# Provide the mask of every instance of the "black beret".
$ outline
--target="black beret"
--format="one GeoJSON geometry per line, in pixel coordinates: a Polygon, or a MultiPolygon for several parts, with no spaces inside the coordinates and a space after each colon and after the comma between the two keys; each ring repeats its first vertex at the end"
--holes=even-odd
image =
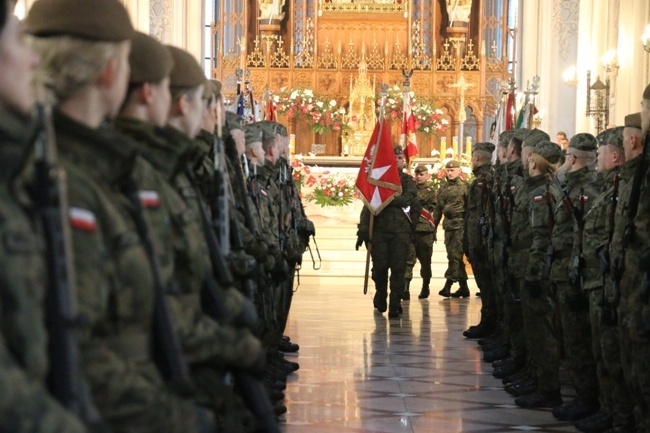
{"type": "Polygon", "coordinates": [[[169,76],[173,67],[173,61],[170,51],[162,44],[154,38],[146,34],[137,31],[132,41],[132,46],[129,61],[131,70],[129,82],[132,84],[147,83],[155,83],[160,81],[169,76]]]}
{"type": "Polygon", "coordinates": [[[592,134],[588,133],[578,133],[572,137],[569,143],[569,147],[572,148],[584,151],[597,151],[597,140],[592,134]]]}
{"type": "Polygon", "coordinates": [[[135,31],[132,25],[127,11],[120,1],[114,0],[39,0],[34,3],[30,10],[25,21],[27,32],[39,37],[56,36],[71,36],[76,38],[107,42],[118,42],[134,38],[135,31]]]}
{"type": "Polygon", "coordinates": [[[196,59],[188,52],[179,48],[173,46],[167,45],[167,47],[170,51],[174,63],[173,68],[170,74],[170,86],[174,87],[193,88],[205,84],[206,78],[203,70],[196,59]]]}

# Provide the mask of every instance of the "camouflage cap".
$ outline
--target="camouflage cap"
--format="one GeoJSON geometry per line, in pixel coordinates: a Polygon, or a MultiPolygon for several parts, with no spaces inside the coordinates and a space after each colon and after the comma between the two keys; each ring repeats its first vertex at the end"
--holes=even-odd
{"type": "Polygon", "coordinates": [[[404,153],[403,149],[400,145],[396,145],[393,150],[394,150],[395,155],[403,155],[404,153]]]}
{"type": "Polygon", "coordinates": [[[511,140],[516,134],[516,130],[508,130],[500,133],[499,136],[498,142],[500,147],[507,147],[509,144],[511,140]]]}
{"type": "Polygon", "coordinates": [[[226,127],[228,130],[232,130],[237,129],[244,130],[243,123],[243,118],[239,116],[235,113],[231,111],[226,111],[226,127]]]}
{"type": "Polygon", "coordinates": [[[626,116],[625,117],[624,122],[624,126],[638,129],[642,129],[642,123],[641,114],[640,112],[638,113],[630,114],[626,116]]]}
{"type": "Polygon", "coordinates": [[[522,128],[518,129],[514,130],[513,129],[514,133],[513,137],[515,137],[523,141],[531,132],[531,130],[527,128],[522,128]]]}
{"type": "Polygon", "coordinates": [[[480,151],[492,154],[495,148],[495,144],[488,142],[481,142],[474,144],[473,151],[473,152],[480,151]]]}
{"type": "Polygon", "coordinates": [[[534,146],[538,143],[544,141],[550,141],[550,136],[545,132],[541,130],[537,129],[533,129],[527,134],[523,140],[524,141],[523,146],[534,146]]]}
{"type": "Polygon", "coordinates": [[[573,148],[578,150],[587,151],[597,151],[597,140],[592,134],[588,133],[578,133],[572,137],[569,143],[569,148],[573,148]]]}
{"type": "Polygon", "coordinates": [[[547,140],[543,140],[536,142],[532,151],[532,152],[540,155],[551,164],[555,164],[559,161],[562,156],[562,151],[561,147],[557,144],[547,140]]]}
{"type": "Polygon", "coordinates": [[[606,130],[602,132],[596,137],[598,142],[599,146],[606,145],[612,145],[622,149],[623,147],[623,133],[624,127],[614,127],[606,130]]]}
{"type": "Polygon", "coordinates": [[[285,125],[278,123],[277,126],[277,132],[283,137],[288,137],[288,131],[285,125]]]}
{"type": "Polygon", "coordinates": [[[451,160],[446,163],[445,168],[449,169],[450,168],[460,168],[460,162],[456,160],[451,160]]]}
{"type": "Polygon", "coordinates": [[[82,39],[109,42],[118,42],[134,38],[135,30],[131,23],[128,12],[121,2],[113,0],[39,0],[33,4],[25,20],[27,32],[40,37],[59,36],[70,36],[82,39]]]}
{"type": "Polygon", "coordinates": [[[188,52],[180,48],[169,45],[166,46],[169,49],[173,59],[174,65],[170,74],[170,86],[174,87],[189,88],[194,88],[206,83],[206,79],[203,70],[196,59],[188,52]]]}
{"type": "Polygon", "coordinates": [[[252,145],[254,143],[262,143],[263,138],[263,134],[261,130],[258,125],[254,124],[250,124],[245,126],[245,138],[246,146],[252,145]]]}
{"type": "Polygon", "coordinates": [[[415,169],[414,168],[415,173],[419,173],[428,172],[428,168],[424,165],[422,164],[418,164],[415,169]]]}
{"type": "Polygon", "coordinates": [[[647,84],[649,85],[645,88],[642,97],[643,95],[643,99],[650,99],[650,84],[647,84]]]}
{"type": "Polygon", "coordinates": [[[267,121],[263,121],[255,123],[262,132],[264,141],[274,139],[276,138],[276,126],[275,122],[267,121]]]}
{"type": "Polygon", "coordinates": [[[170,51],[162,44],[154,38],[142,32],[136,32],[132,42],[132,48],[129,56],[130,72],[129,84],[152,83],[156,83],[162,80],[169,75],[173,67],[173,60],[170,51]]]}

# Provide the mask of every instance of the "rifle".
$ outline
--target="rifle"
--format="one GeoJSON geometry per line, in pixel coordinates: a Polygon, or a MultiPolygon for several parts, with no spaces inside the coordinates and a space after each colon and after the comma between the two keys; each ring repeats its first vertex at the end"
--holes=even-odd
{"type": "Polygon", "coordinates": [[[39,103],[36,107],[36,119],[39,126],[35,144],[35,185],[31,191],[44,232],[47,253],[46,257],[47,263],[48,283],[45,301],[45,320],[48,333],[48,347],[49,369],[47,381],[49,390],[59,402],[95,431],[103,431],[108,429],[95,408],[87,385],[81,376],[78,330],[86,324],[78,312],[70,228],[68,221],[69,204],[67,199],[66,174],[57,162],[53,128],[45,107],[39,103]]]}

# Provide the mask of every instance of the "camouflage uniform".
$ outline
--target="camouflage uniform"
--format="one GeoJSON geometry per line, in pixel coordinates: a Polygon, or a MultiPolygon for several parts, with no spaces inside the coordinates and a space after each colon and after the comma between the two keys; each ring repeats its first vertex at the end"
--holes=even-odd
{"type": "MultiPolygon", "coordinates": [[[[374,217],[374,226],[372,234],[372,278],[375,283],[376,291],[373,302],[375,307],[382,312],[386,310],[386,299],[388,295],[389,277],[388,273],[390,269],[390,287],[389,312],[393,315],[398,314],[401,307],[400,302],[404,286],[404,275],[406,267],[406,260],[412,235],[412,226],[406,214],[404,209],[412,205],[417,196],[417,189],[411,176],[405,173],[400,173],[402,188],[402,193],[389,203],[379,214],[374,217]]],[[[360,215],[359,233],[363,234],[362,238],[367,239],[370,227],[370,212],[365,205],[360,215]]]]}
{"type": "MultiPolygon", "coordinates": [[[[584,167],[578,170],[566,173],[562,199],[555,206],[555,220],[551,240],[553,247],[550,277],[555,290],[562,330],[562,338],[565,356],[573,384],[576,389],[578,399],[590,406],[597,406],[598,394],[598,383],[595,360],[593,356],[589,316],[588,299],[582,292],[578,272],[575,268],[573,251],[574,245],[580,243],[579,236],[573,234],[580,231],[576,218],[580,218],[588,212],[595,197],[600,193],[601,183],[592,167],[584,167]]],[[[595,138],[590,134],[577,134],[572,138],[569,149],[592,150],[596,145],[595,138]]]]}
{"type": "Polygon", "coordinates": [[[44,260],[45,246],[42,236],[33,229],[39,225],[33,218],[34,209],[22,185],[16,179],[31,150],[28,141],[32,132],[28,120],[0,108],[0,237],[3,241],[0,246],[0,360],[0,413],[0,431],[16,433],[48,433],[63,432],[79,433],[87,431],[80,421],[49,394],[46,387],[46,376],[48,371],[47,334],[44,321],[44,304],[48,283],[44,260]]]}
{"type": "MultiPolygon", "coordinates": [[[[416,214],[412,213],[413,222],[415,225],[415,241],[410,249],[405,276],[406,280],[409,281],[413,278],[413,267],[418,259],[420,262],[420,275],[423,280],[423,286],[428,288],[430,280],[432,276],[431,265],[431,260],[433,249],[433,244],[436,238],[436,228],[428,221],[416,214]]],[[[436,192],[426,183],[421,184],[416,184],[418,201],[420,202],[421,207],[433,215],[436,207],[436,192]]]]}
{"type": "Polygon", "coordinates": [[[115,432],[154,432],[196,431],[193,402],[177,397],[168,391],[149,353],[152,327],[154,292],[151,268],[131,215],[131,205],[120,191],[132,174],[135,152],[131,143],[108,128],[91,129],[74,121],[61,113],[55,112],[54,120],[61,160],[68,174],[73,243],[80,312],[88,318],[89,324],[82,334],[80,346],[84,371],[97,405],[106,421],[115,432]]]}
{"type": "Polygon", "coordinates": [[[442,184],[437,193],[438,194],[436,208],[434,214],[434,220],[436,223],[436,229],[443,215],[443,229],[445,233],[445,245],[447,253],[448,267],[445,273],[444,277],[452,282],[467,281],[467,276],[463,256],[464,219],[466,207],[466,200],[468,189],[467,183],[459,177],[452,180],[448,180],[442,184]]]}

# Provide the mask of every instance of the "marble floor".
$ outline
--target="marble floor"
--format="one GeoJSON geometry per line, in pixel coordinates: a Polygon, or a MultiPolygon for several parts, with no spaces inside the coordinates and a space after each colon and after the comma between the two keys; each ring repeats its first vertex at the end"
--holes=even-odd
{"type": "MultiPolygon", "coordinates": [[[[287,357],[300,363],[301,369],[290,376],[286,392],[287,414],[283,416],[283,431],[287,433],[375,433],[472,432],[491,433],[521,431],[557,432],[576,431],[571,424],[556,421],[548,410],[527,410],[518,408],[510,395],[503,391],[500,380],[492,378],[490,364],[481,361],[481,353],[475,341],[462,338],[462,331],[479,320],[481,302],[479,297],[464,299],[443,299],[437,295],[438,287],[428,300],[417,300],[417,295],[421,282],[419,278],[413,280],[414,300],[403,302],[404,312],[402,319],[390,319],[372,309],[372,286],[364,296],[358,273],[349,277],[350,284],[346,284],[345,271],[326,271],[323,278],[315,280],[306,275],[295,294],[286,333],[300,345],[300,351],[287,357]]],[[[345,243],[352,253],[336,253],[342,246],[342,242],[331,240],[331,247],[321,248],[324,268],[328,259],[353,262],[366,254],[353,251],[354,228],[350,225],[345,243]]],[[[445,249],[437,244],[434,254],[440,256],[445,249]]],[[[336,233],[347,229],[336,225],[336,233]]],[[[363,272],[362,262],[356,265],[363,272]]],[[[476,291],[472,280],[469,287],[476,291]]]]}

